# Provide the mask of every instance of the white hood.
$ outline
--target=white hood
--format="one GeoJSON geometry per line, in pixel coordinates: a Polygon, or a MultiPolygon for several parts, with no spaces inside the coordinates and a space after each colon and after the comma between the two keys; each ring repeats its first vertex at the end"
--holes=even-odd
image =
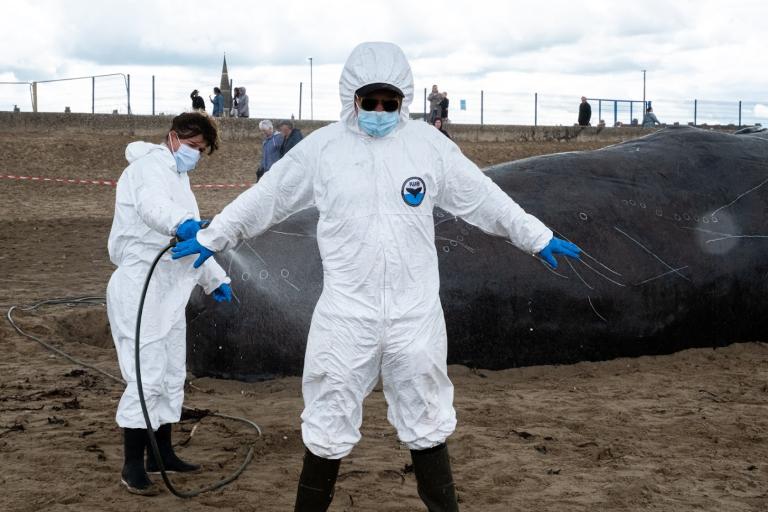
{"type": "Polygon", "coordinates": [[[156,150],[163,151],[168,151],[166,146],[139,141],[130,143],[126,148],[125,155],[128,162],[132,163],[140,158],[145,156],[151,152],[156,150]]]}
{"type": "Polygon", "coordinates": [[[403,91],[404,97],[400,115],[402,121],[409,119],[409,106],[413,99],[413,78],[410,66],[402,50],[396,44],[384,42],[366,42],[355,47],[346,62],[340,78],[339,87],[342,106],[340,119],[348,125],[357,131],[357,121],[354,108],[354,94],[360,87],[373,83],[386,83],[394,86],[403,91]]]}

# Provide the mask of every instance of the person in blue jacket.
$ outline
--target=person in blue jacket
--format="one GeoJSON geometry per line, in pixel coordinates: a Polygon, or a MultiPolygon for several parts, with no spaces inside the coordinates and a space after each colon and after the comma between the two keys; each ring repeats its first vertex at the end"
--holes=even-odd
{"type": "Polygon", "coordinates": [[[212,98],[209,94],[209,99],[212,104],[212,117],[222,117],[224,110],[224,100],[223,96],[219,87],[213,87],[214,96],[212,98]]]}
{"type": "Polygon", "coordinates": [[[266,119],[259,122],[259,128],[263,135],[264,139],[262,143],[262,160],[257,172],[257,180],[261,178],[272,166],[276,162],[281,158],[281,149],[283,142],[283,135],[279,132],[275,131],[271,120],[266,119]]]}

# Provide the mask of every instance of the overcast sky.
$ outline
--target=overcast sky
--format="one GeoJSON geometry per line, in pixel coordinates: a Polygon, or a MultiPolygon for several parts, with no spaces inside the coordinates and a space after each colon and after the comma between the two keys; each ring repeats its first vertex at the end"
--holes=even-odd
{"type": "MultiPolygon", "coordinates": [[[[252,117],[299,116],[299,83],[303,81],[302,118],[338,119],[338,78],[345,59],[354,45],[367,40],[393,41],[401,46],[411,62],[418,96],[410,111],[422,111],[423,89],[437,83],[450,97],[453,122],[480,122],[480,90],[484,91],[484,122],[533,124],[535,92],[539,94],[538,123],[572,124],[580,97],[643,100],[643,69],[647,70],[646,93],[661,121],[693,120],[693,99],[698,99],[698,120],[721,118],[737,122],[739,100],[743,100],[744,121],[768,123],[768,0],[744,0],[736,2],[701,0],[486,1],[482,0],[427,2],[392,0],[385,2],[295,0],[283,2],[115,1],[0,0],[4,21],[0,36],[0,82],[25,82],[113,73],[131,74],[131,104],[134,114],[151,114],[152,79],[155,75],[156,112],[175,113],[189,108],[189,92],[197,87],[206,98],[219,79],[224,52],[234,84],[248,87],[252,117]],[[310,62],[312,56],[312,98],[310,102],[310,62]],[[459,109],[463,98],[467,110],[459,109]]],[[[38,85],[40,110],[91,112],[91,79],[38,85]]],[[[123,77],[96,79],[96,111],[127,110],[123,77]]],[[[17,103],[24,111],[32,108],[28,86],[4,84],[0,86],[0,109],[9,110],[17,103]]],[[[601,117],[612,120],[613,104],[603,104],[601,117]]],[[[594,121],[598,104],[593,101],[594,121]]]]}

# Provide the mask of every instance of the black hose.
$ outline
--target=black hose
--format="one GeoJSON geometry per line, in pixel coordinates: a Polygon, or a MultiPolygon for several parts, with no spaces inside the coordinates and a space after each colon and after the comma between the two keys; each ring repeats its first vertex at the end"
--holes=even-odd
{"type": "Polygon", "coordinates": [[[144,303],[149,284],[156,265],[164,254],[171,248],[175,246],[177,242],[173,241],[158,253],[151,265],[143,287],[137,315],[135,338],[135,364],[136,382],[142,411],[145,421],[151,450],[156,461],[165,485],[171,493],[180,498],[189,498],[197,496],[202,493],[218,489],[233,481],[238,477],[253,458],[254,449],[251,445],[242,466],[230,476],[210,485],[194,491],[183,491],[176,489],[168,477],[165,470],[151,423],[145,401],[141,377],[140,346],[140,329],[144,303]]]}
{"type": "Polygon", "coordinates": [[[10,307],[5,316],[13,328],[21,335],[34,340],[49,350],[80,366],[91,369],[117,382],[126,383],[122,379],[113,375],[106,371],[77,359],[51,344],[44,341],[36,336],[23,331],[15,322],[12,315],[14,310],[18,308],[23,311],[30,311],[36,309],[42,305],[53,305],[60,304],[91,305],[98,304],[103,305],[105,301],[103,297],[79,297],[75,298],[58,298],[45,300],[25,307],[15,305],[10,307]]]}
{"type": "MultiPolygon", "coordinates": [[[[174,246],[176,242],[172,242],[161,251],[152,263],[143,288],[138,312],[135,345],[135,360],[137,383],[142,411],[147,427],[147,431],[153,453],[161,470],[161,475],[165,484],[171,493],[181,498],[191,498],[205,492],[216,490],[230,483],[239,477],[253,458],[254,449],[251,445],[243,463],[236,471],[229,476],[215,483],[195,491],[180,491],[174,487],[168,478],[163,466],[162,461],[146,407],[140,373],[140,354],[139,350],[140,332],[140,326],[144,302],[151,277],[159,260],[168,249],[174,246]]],[[[94,370],[114,381],[126,385],[125,381],[95,366],[86,363],[68,354],[62,350],[32,334],[26,332],[13,320],[13,311],[17,309],[24,311],[32,311],[43,305],[103,305],[105,301],[104,297],[71,297],[47,299],[27,306],[14,305],[9,308],[6,315],[8,321],[18,334],[33,340],[64,358],[77,365],[94,370]]],[[[202,411],[207,415],[240,421],[247,424],[256,430],[260,437],[262,434],[260,427],[254,422],[245,418],[208,411],[202,411]]],[[[184,410],[199,412],[199,410],[183,406],[184,410]]]]}

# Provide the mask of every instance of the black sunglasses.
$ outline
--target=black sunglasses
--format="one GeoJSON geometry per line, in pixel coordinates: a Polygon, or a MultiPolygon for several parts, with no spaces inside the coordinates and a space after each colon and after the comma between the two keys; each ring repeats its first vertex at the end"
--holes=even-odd
{"type": "Polygon", "coordinates": [[[360,97],[360,105],[363,110],[368,111],[374,111],[380,103],[382,106],[384,111],[389,112],[394,112],[398,110],[400,106],[400,99],[396,98],[392,99],[381,99],[369,97],[360,97]]]}

